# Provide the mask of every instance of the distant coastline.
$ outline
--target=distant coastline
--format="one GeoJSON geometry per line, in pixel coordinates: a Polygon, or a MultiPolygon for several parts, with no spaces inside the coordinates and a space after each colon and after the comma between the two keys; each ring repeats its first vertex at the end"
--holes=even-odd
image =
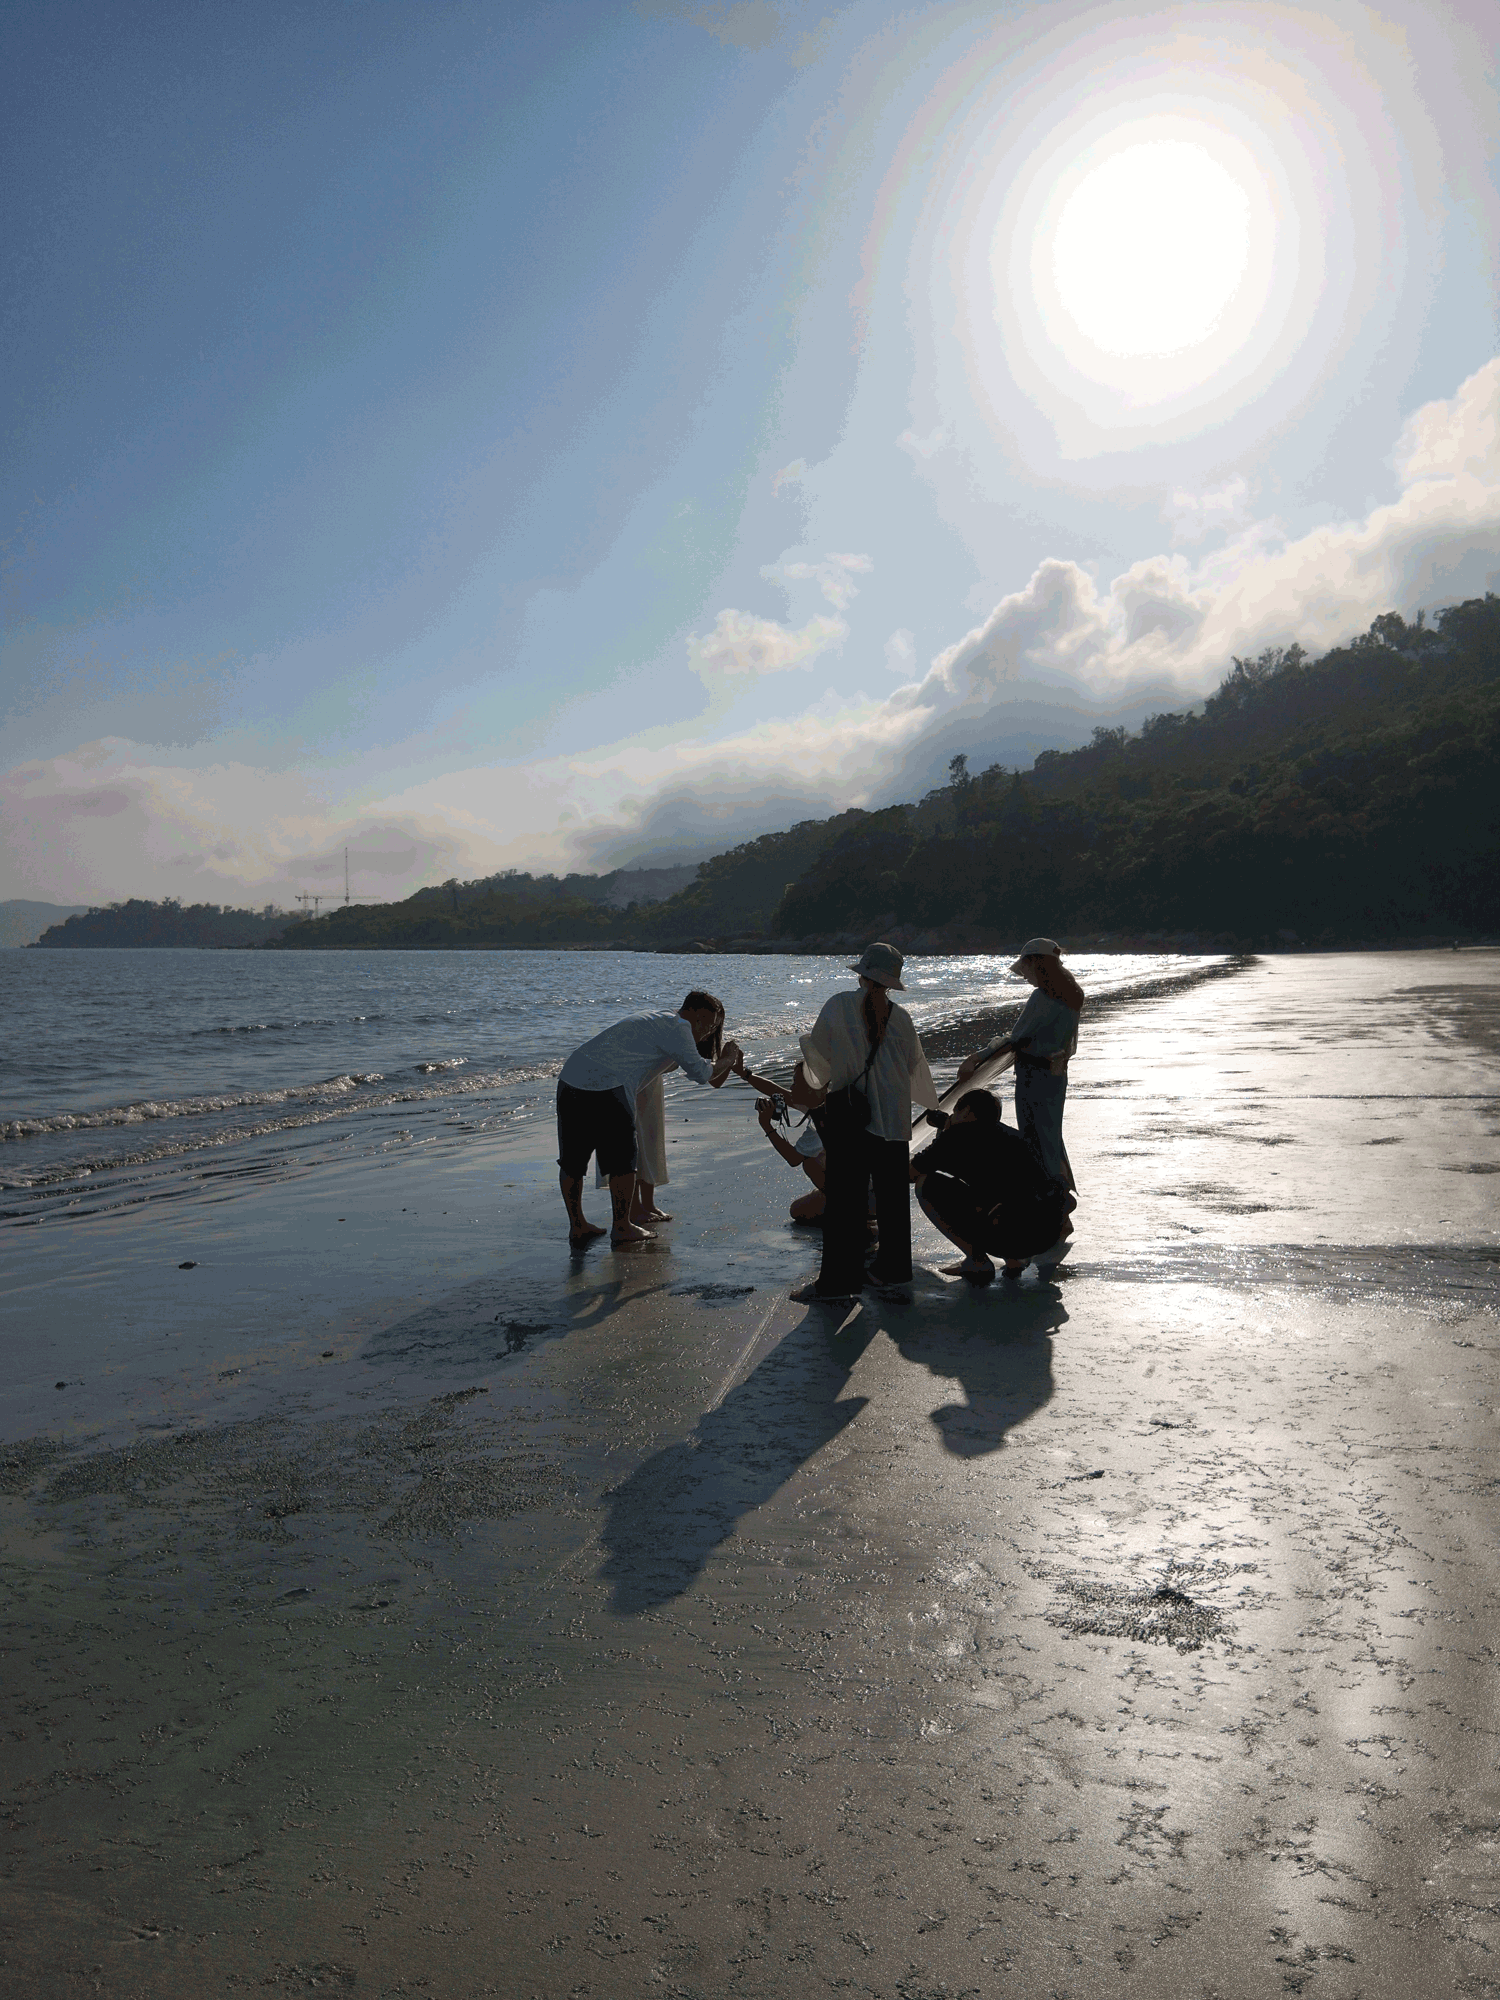
{"type": "Polygon", "coordinates": [[[25,947],[38,939],[51,927],[59,925],[72,916],[84,913],[87,905],[63,905],[45,901],[19,898],[0,901],[0,949],[25,947]]]}
{"type": "Polygon", "coordinates": [[[36,939],[38,948],[191,946],[289,951],[580,949],[703,953],[843,951],[881,937],[916,955],[1003,952],[1035,932],[1073,938],[1093,950],[1263,951],[1433,947],[1500,937],[1500,598],[1492,594],[1442,611],[1432,625],[1384,613],[1363,636],[1313,661],[1295,644],[1240,661],[1200,708],[1148,717],[1138,733],[1100,728],[1081,750],[1039,753],[1030,771],[970,770],[962,752],[951,757],[947,782],[914,802],[802,822],[687,867],[539,877],[515,871],[420,889],[398,903],[346,903],[315,917],[132,900],[67,918],[36,939]]]}

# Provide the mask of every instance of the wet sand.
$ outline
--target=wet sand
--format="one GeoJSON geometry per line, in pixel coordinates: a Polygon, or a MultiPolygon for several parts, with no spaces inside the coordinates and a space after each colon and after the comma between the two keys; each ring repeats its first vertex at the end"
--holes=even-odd
{"type": "Polygon", "coordinates": [[[1078,1250],[1057,1281],[975,1291],[935,1274],[944,1253],[919,1216],[913,1305],[861,1307],[841,1329],[786,1303],[817,1244],[782,1221],[798,1179],[765,1148],[742,1098],[696,1094],[678,1106],[671,1225],[655,1252],[568,1258],[543,1126],[385,1169],[366,1163],[81,1225],[8,1232],[9,1321],[0,1477],[6,1587],[3,1974],[16,1993],[177,1996],[255,1988],[436,1995],[978,1995],[1405,1996],[1500,1990],[1496,1399],[1500,1118],[1500,953],[1283,958],[1098,1022],[1074,1063],[1068,1143],[1083,1185],[1078,1250]]]}

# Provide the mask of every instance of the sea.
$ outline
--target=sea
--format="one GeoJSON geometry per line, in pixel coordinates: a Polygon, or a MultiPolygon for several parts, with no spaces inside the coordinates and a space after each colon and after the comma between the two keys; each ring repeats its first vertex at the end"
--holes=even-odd
{"type": "MultiPolygon", "coordinates": [[[[209,1178],[257,1177],[303,1166],[335,1127],[343,1155],[454,1140],[551,1115],[555,1078],[570,1050],[622,1016],[679,1005],[690,987],[710,989],[725,1003],[728,1028],[756,1069],[787,1072],[827,995],[852,982],[845,956],[675,955],[601,951],[294,953],[11,949],[0,953],[0,1224],[25,1224],[171,1196],[209,1178]]],[[[1017,1011],[1027,991],[1000,957],[950,956],[907,960],[904,998],[938,1074],[1017,1011]]],[[[1231,969],[1228,958],[1162,954],[1069,956],[1068,964],[1096,1008],[1117,1006],[1231,969]]]]}

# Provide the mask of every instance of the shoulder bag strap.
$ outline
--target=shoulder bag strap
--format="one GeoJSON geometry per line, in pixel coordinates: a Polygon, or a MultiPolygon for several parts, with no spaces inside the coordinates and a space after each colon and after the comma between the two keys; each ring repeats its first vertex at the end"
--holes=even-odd
{"type": "MultiPolygon", "coordinates": [[[[888,1010],[885,1022],[879,1023],[871,1046],[870,1053],[860,1079],[861,1090],[867,1082],[890,1020],[892,1008],[888,1010]]],[[[860,1013],[863,1019],[863,1007],[860,1013]]]]}

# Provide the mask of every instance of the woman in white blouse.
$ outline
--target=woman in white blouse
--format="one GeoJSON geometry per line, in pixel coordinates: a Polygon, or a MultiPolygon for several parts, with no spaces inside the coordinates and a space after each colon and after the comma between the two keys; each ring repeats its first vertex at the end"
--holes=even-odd
{"type": "Polygon", "coordinates": [[[887,943],[870,944],[853,970],[859,975],[859,989],[837,993],[825,1004],[811,1033],[802,1039],[804,1077],[816,1102],[822,1104],[826,1154],[822,1268],[816,1283],[791,1294],[799,1302],[847,1305],[869,1281],[882,1288],[908,1286],[912,1274],[909,1181],[909,1148],[913,1102],[937,1109],[937,1092],[911,1018],[889,995],[902,989],[903,955],[887,943]],[[873,1185],[880,1246],[868,1278],[864,1267],[869,1193],[873,1185]]]}
{"type": "Polygon", "coordinates": [[[1033,1148],[1049,1176],[1070,1194],[1076,1185],[1061,1131],[1067,1087],[1067,1063],[1076,1050],[1079,1020],[1085,996],[1061,961],[1060,946],[1050,938],[1029,939],[1010,970],[1030,983],[1034,990],[1008,1035],[964,1060],[958,1071],[958,1082],[965,1082],[982,1063],[1010,1048],[1015,1053],[1015,1104],[1017,1127],[1033,1148]]]}

